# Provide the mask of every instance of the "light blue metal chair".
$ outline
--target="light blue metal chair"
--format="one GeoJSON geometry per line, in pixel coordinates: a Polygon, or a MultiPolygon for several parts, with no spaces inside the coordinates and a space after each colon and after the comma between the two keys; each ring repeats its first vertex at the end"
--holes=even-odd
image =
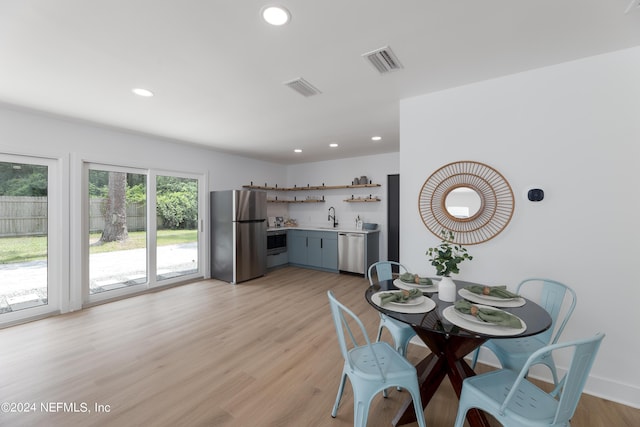
{"type": "MultiPolygon", "coordinates": [[[[380,321],[377,334],[376,341],[380,341],[384,328],[387,328],[393,339],[396,349],[401,355],[406,356],[407,347],[410,341],[416,334],[413,328],[409,325],[398,321],[389,317],[382,313],[379,313],[380,317],[380,321]]],[[[368,270],[368,275],[371,287],[374,283],[372,278],[372,274],[375,270],[376,276],[378,281],[391,280],[393,277],[392,266],[398,266],[401,274],[408,271],[402,264],[394,261],[380,261],[371,265],[368,270]]]]}
{"type": "Polygon", "coordinates": [[[507,369],[490,372],[465,379],[461,393],[455,427],[462,427],[468,410],[476,408],[491,414],[505,427],[517,427],[536,426],[540,427],[569,426],[588,376],[604,334],[597,334],[591,338],[546,346],[533,353],[519,372],[507,369]],[[552,393],[547,393],[526,379],[528,370],[553,351],[574,346],[570,365],[566,374],[552,393]]]}
{"type": "Polygon", "coordinates": [[[354,399],[354,427],[362,427],[366,426],[370,404],[375,395],[388,387],[397,386],[404,388],[411,394],[419,427],[426,427],[422,407],[416,368],[386,342],[379,342],[371,343],[363,324],[355,314],[335,298],[334,293],[328,290],[328,297],[341,351],[345,362],[342,373],[341,381],[331,416],[335,418],[343,392],[347,376],[352,384],[354,399]],[[359,345],[350,326],[352,324],[357,336],[361,335],[366,343],[359,345]]]}
{"type": "MultiPolygon", "coordinates": [[[[562,332],[574,310],[577,299],[575,292],[567,286],[554,280],[537,278],[524,279],[517,287],[516,294],[538,287],[540,291],[540,298],[535,300],[550,314],[552,321],[551,327],[542,333],[527,338],[499,339],[489,340],[482,345],[491,350],[499,360],[503,368],[519,371],[532,353],[545,346],[557,343],[562,332]],[[564,300],[567,296],[569,305],[562,318],[559,317],[564,300]]],[[[545,357],[540,357],[538,363],[546,365],[551,371],[553,378],[554,384],[558,384],[557,372],[553,358],[550,354],[545,357]]],[[[473,353],[472,368],[476,367],[479,349],[473,353]]]]}

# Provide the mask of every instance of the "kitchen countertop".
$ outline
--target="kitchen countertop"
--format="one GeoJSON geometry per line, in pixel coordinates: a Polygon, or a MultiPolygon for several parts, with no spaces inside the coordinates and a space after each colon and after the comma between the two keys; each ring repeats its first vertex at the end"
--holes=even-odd
{"type": "Polygon", "coordinates": [[[354,228],[350,228],[336,227],[336,228],[324,226],[308,226],[300,225],[302,226],[290,227],[270,227],[266,230],[269,232],[271,231],[292,230],[297,230],[320,231],[345,232],[367,234],[380,232],[379,228],[375,230],[358,230],[354,228]]]}

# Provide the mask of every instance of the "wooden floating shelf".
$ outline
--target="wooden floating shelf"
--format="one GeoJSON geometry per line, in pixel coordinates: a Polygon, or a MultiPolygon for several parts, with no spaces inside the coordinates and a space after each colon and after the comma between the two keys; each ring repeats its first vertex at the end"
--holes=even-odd
{"type": "Polygon", "coordinates": [[[264,186],[248,185],[244,185],[243,188],[260,190],[279,191],[298,191],[321,190],[348,189],[349,188],[363,188],[380,187],[381,184],[360,184],[358,185],[348,185],[326,186],[318,186],[296,187],[278,187],[264,186]]]}
{"type": "Polygon", "coordinates": [[[378,198],[355,198],[353,199],[345,199],[344,202],[379,202],[382,200],[378,198]]]}
{"type": "Polygon", "coordinates": [[[262,190],[281,191],[286,191],[286,188],[282,188],[265,186],[245,185],[243,185],[243,188],[249,189],[262,190]]]}
{"type": "Polygon", "coordinates": [[[326,201],[324,200],[317,200],[313,199],[307,200],[283,200],[267,199],[268,204],[269,203],[323,203],[326,201]]]}

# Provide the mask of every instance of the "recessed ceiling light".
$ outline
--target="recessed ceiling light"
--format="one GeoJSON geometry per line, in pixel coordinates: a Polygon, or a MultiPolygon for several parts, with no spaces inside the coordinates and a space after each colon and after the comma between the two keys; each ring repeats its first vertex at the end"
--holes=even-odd
{"type": "Polygon", "coordinates": [[[380,136],[374,136],[370,138],[372,139],[370,140],[375,141],[379,141],[383,138],[380,136]]]}
{"type": "Polygon", "coordinates": [[[302,149],[294,149],[294,152],[297,153],[301,153],[302,151],[302,149]]]}
{"type": "Polygon", "coordinates": [[[261,14],[264,20],[268,23],[275,26],[281,26],[289,22],[291,16],[289,12],[285,7],[272,5],[271,6],[267,6],[262,9],[261,14]]]}
{"type": "Polygon", "coordinates": [[[338,147],[338,144],[336,143],[331,143],[330,142],[329,147],[333,148],[338,147]]]}
{"type": "Polygon", "coordinates": [[[153,92],[152,92],[149,90],[141,88],[133,88],[132,91],[135,94],[139,96],[146,97],[150,97],[154,96],[153,92]]]}

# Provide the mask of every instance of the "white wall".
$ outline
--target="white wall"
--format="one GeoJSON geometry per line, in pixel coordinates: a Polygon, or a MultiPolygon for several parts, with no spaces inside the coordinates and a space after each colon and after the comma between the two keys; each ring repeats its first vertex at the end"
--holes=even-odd
{"type": "Polygon", "coordinates": [[[175,143],[170,140],[132,133],[39,113],[0,104],[0,151],[7,153],[57,157],[66,157],[73,155],[82,160],[136,167],[209,174],[209,190],[236,189],[247,183],[251,173],[256,173],[270,181],[284,180],[287,172],[279,165],[214,151],[200,147],[175,143]]]}
{"type": "Polygon", "coordinates": [[[554,278],[574,288],[578,295],[577,307],[563,335],[562,341],[585,337],[600,331],[607,333],[585,391],[640,408],[640,372],[637,361],[640,350],[640,311],[638,307],[640,288],[637,265],[640,232],[636,222],[640,205],[637,173],[640,156],[640,48],[634,48],[404,100],[401,104],[401,145],[400,158],[402,211],[401,261],[421,268],[424,273],[435,273],[423,253],[439,242],[420,221],[416,201],[422,184],[436,168],[453,161],[473,160],[485,163],[499,170],[510,183],[516,196],[515,212],[511,222],[501,234],[488,242],[467,247],[475,260],[461,264],[459,279],[514,286],[523,278],[534,276],[554,278]],[[535,186],[545,191],[545,201],[534,203],[526,200],[526,192],[535,186]]]}

